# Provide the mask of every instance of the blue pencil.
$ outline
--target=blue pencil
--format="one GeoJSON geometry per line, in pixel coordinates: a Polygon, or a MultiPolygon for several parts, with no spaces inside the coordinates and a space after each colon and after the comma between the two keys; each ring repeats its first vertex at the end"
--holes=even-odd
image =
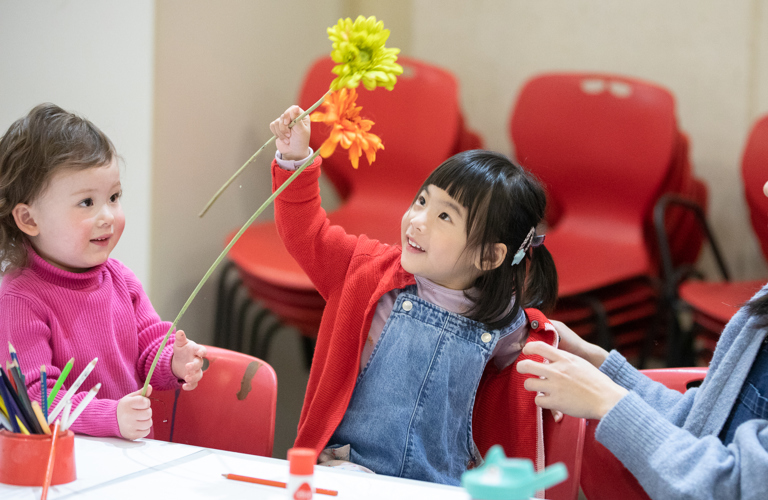
{"type": "Polygon", "coordinates": [[[9,340],[8,344],[9,346],[9,351],[12,359],[16,364],[19,368],[19,373],[21,377],[21,379],[24,384],[26,383],[25,378],[22,372],[21,372],[19,360],[18,355],[15,349],[9,340]]]}
{"type": "Polygon", "coordinates": [[[46,423],[47,422],[48,416],[47,393],[47,375],[46,366],[42,364],[41,369],[41,406],[46,423]]]}
{"type": "Polygon", "coordinates": [[[8,412],[8,416],[11,424],[13,428],[13,432],[20,433],[21,430],[16,419],[15,403],[9,394],[6,385],[4,378],[4,373],[0,366],[0,395],[5,403],[6,408],[8,412]]]}

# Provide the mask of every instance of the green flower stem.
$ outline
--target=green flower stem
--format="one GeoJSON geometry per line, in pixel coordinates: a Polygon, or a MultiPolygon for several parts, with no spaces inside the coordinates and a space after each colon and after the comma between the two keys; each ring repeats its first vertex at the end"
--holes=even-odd
{"type": "MultiPolygon", "coordinates": [[[[198,215],[198,217],[203,217],[212,205],[229,186],[256,157],[264,149],[276,139],[274,135],[263,145],[234,173],[214,195],[198,215]]],[[[303,118],[316,109],[324,100],[327,95],[331,93],[331,89],[318,100],[318,101],[292,121],[289,125],[289,128],[294,126],[295,123],[303,118]]]]}
{"type": "Polygon", "coordinates": [[[157,352],[149,371],[141,394],[146,395],[151,378],[157,363],[164,348],[172,332],[192,301],[220,263],[246,230],[255,220],[274,200],[279,194],[293,182],[293,180],[311,164],[319,154],[319,149],[287,179],[258,209],[236,234],[210,267],[183,306],[165,336],[157,352]]]}

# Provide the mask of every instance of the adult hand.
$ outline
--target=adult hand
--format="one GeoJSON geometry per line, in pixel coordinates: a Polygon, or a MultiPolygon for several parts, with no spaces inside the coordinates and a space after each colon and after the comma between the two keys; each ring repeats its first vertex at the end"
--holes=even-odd
{"type": "Polygon", "coordinates": [[[571,416],[595,419],[601,419],[628,391],[614,382],[585,359],[565,351],[559,350],[543,342],[528,342],[522,352],[528,355],[536,354],[547,359],[549,363],[537,362],[529,359],[518,361],[517,368],[519,373],[535,375],[540,378],[527,378],[524,383],[525,389],[542,393],[536,396],[535,403],[542,408],[560,411],[571,416]]]}
{"type": "Polygon", "coordinates": [[[549,319],[560,337],[558,348],[578,356],[588,361],[598,369],[608,356],[608,352],[598,346],[588,342],[583,339],[562,322],[549,319]]]}

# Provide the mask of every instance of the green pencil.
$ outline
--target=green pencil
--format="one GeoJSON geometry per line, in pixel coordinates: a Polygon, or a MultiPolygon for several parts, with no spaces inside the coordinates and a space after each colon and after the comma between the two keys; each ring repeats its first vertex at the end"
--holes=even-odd
{"type": "Polygon", "coordinates": [[[59,390],[63,384],[67,376],[72,368],[74,362],[74,358],[71,358],[67,363],[62,371],[48,397],[47,402],[48,410],[53,402],[59,390]]]}

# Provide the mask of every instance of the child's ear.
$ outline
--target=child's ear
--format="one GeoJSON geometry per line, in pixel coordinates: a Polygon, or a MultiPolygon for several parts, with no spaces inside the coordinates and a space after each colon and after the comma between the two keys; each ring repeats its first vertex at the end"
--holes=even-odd
{"type": "Polygon", "coordinates": [[[479,255],[475,264],[477,268],[483,271],[489,271],[497,268],[503,263],[507,253],[507,248],[505,244],[501,243],[497,243],[487,249],[485,259],[481,259],[479,255]]]}
{"type": "Polygon", "coordinates": [[[31,213],[29,205],[22,203],[18,203],[12,211],[15,222],[20,230],[29,236],[37,236],[39,233],[39,228],[34,219],[31,213]]]}

